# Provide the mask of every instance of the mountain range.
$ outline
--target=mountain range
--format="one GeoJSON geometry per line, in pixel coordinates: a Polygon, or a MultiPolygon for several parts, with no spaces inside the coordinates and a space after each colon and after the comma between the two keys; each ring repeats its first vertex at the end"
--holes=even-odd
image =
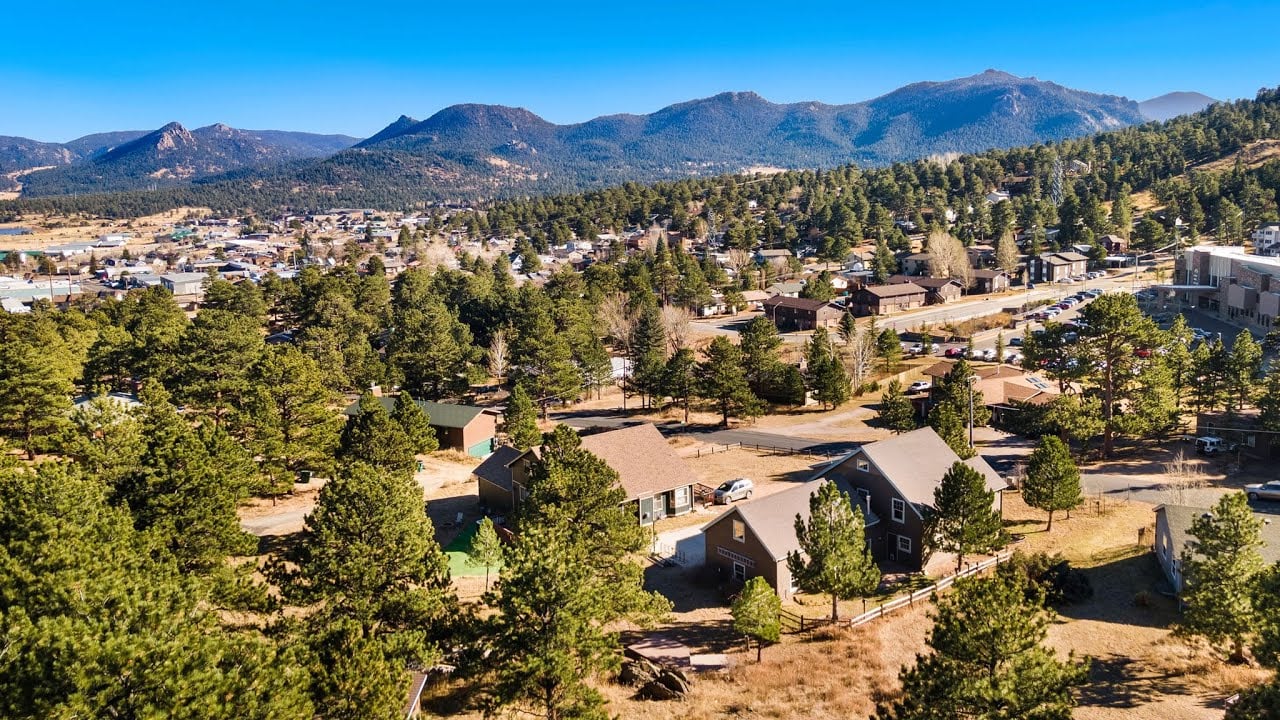
{"type": "Polygon", "coordinates": [[[452,105],[421,121],[404,115],[368,139],[266,131],[242,131],[221,124],[189,131],[174,122],[152,133],[121,133],[92,136],[61,145],[0,138],[0,173],[17,166],[13,156],[27,152],[27,167],[59,165],[22,176],[23,196],[137,189],[156,186],[254,181],[255,186],[346,196],[373,189],[385,195],[419,199],[477,199],[514,193],[567,191],[632,181],[650,181],[738,171],[752,167],[819,168],[848,163],[879,165],[945,152],[972,152],[1058,140],[1136,124],[1211,99],[1183,92],[1150,100],[1148,110],[1128,98],[1074,90],[1046,81],[990,70],[977,75],[943,82],[917,82],[866,102],[838,105],[810,102],[775,104],[752,92],[730,92],[673,105],[647,115],[617,114],[568,125],[556,125],[523,108],[473,104],[452,105]]]}
{"type": "Polygon", "coordinates": [[[0,138],[0,174],[14,173],[36,167],[55,166],[51,169],[31,172],[20,179],[25,194],[36,195],[127,190],[183,183],[240,168],[265,166],[298,159],[327,157],[358,142],[358,137],[269,130],[260,131],[240,130],[219,123],[190,131],[178,123],[172,122],[155,131],[123,131],[89,135],[63,144],[43,143],[22,138],[0,138]]]}

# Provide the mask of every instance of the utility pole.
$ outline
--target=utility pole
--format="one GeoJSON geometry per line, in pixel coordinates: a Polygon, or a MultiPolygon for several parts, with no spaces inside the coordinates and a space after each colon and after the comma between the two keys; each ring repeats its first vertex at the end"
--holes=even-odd
{"type": "Polygon", "coordinates": [[[977,375],[970,375],[967,379],[967,383],[969,406],[969,443],[971,450],[974,449],[974,394],[973,385],[977,379],[977,375]]]}

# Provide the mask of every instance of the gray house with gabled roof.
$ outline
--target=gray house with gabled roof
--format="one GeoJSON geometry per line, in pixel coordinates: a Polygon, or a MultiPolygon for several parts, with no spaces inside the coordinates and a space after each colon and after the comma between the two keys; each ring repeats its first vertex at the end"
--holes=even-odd
{"type": "MultiPolygon", "coordinates": [[[[913,570],[923,569],[922,545],[927,515],[932,511],[933,495],[946,472],[961,458],[931,429],[927,427],[862,446],[820,469],[803,486],[741,503],[703,527],[707,563],[719,568],[724,578],[743,581],[757,575],[765,577],[784,598],[793,592],[785,558],[788,553],[799,549],[794,530],[795,515],[808,516],[808,497],[826,480],[834,481],[862,510],[867,522],[866,537],[874,558],[913,570]]],[[[987,488],[995,492],[994,509],[1001,509],[1001,492],[1009,487],[1006,481],[980,456],[961,461],[984,476],[987,488]]]]}
{"type": "MultiPolygon", "coordinates": [[[[474,457],[486,457],[494,451],[498,413],[492,409],[474,406],[415,400],[416,404],[428,414],[430,425],[435,432],[440,448],[458,450],[474,457]]],[[[396,398],[383,396],[377,399],[389,413],[393,411],[396,398]]],[[[350,418],[358,413],[358,401],[345,409],[344,414],[350,418]]]]}

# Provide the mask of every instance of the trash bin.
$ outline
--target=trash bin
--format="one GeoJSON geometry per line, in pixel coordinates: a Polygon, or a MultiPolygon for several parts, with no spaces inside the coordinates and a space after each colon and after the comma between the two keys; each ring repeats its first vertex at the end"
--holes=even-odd
{"type": "Polygon", "coordinates": [[[308,470],[301,470],[297,472],[298,482],[304,484],[310,483],[312,476],[312,471],[308,470]]]}

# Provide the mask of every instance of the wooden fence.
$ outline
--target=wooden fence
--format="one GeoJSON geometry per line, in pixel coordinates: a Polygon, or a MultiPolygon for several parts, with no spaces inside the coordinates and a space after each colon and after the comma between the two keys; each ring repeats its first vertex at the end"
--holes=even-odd
{"type": "MultiPolygon", "coordinates": [[[[856,627],[905,607],[913,607],[917,601],[925,601],[934,593],[943,591],[950,587],[959,579],[975,575],[1006,561],[1011,557],[1012,552],[1006,551],[998,554],[993,557],[966,568],[960,572],[940,579],[932,584],[881,604],[854,617],[840,620],[839,625],[850,627],[856,627]]],[[[780,619],[783,631],[789,633],[803,633],[834,624],[830,617],[818,618],[806,617],[801,614],[784,608],[780,612],[780,619]]]]}
{"type": "Polygon", "coordinates": [[[749,449],[761,452],[768,452],[791,455],[805,455],[817,458],[829,459],[842,456],[846,453],[828,450],[815,450],[811,448],[793,448],[752,443],[745,443],[739,442],[730,444],[702,446],[695,448],[691,456],[695,458],[722,453],[735,449],[749,449]]]}

